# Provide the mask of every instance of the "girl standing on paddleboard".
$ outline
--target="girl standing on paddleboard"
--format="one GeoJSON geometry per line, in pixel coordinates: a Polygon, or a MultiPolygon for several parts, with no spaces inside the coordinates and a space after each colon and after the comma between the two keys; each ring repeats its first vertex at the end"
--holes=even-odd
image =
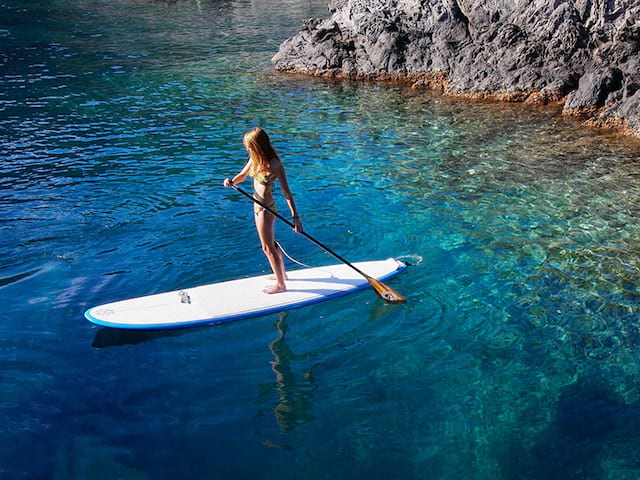
{"type": "MultiPolygon", "coordinates": [[[[243,181],[249,176],[253,177],[254,198],[275,212],[276,208],[273,190],[276,180],[280,181],[281,188],[293,218],[294,230],[300,233],[303,229],[287,179],[284,167],[265,130],[257,127],[245,133],[243,143],[249,154],[248,161],[241,171],[232,179],[226,178],[223,183],[225,187],[230,187],[243,181]]],[[[286,292],[285,282],[286,278],[285,268],[281,253],[275,242],[274,228],[276,217],[262,206],[254,204],[254,214],[256,227],[264,252],[275,275],[276,284],[265,288],[264,292],[268,294],[286,292]]]]}

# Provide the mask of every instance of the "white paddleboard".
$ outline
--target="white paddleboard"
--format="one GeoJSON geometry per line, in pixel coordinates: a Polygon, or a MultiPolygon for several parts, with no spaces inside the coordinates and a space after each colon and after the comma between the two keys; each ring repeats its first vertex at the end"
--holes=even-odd
{"type": "MultiPolygon", "coordinates": [[[[89,321],[102,326],[130,329],[169,329],[221,323],[283,311],[339,297],[369,287],[368,280],[344,263],[327,266],[288,271],[287,292],[266,295],[262,290],[275,282],[267,275],[245,278],[110,303],[91,308],[84,313],[89,321]]],[[[384,260],[360,262],[352,264],[371,277],[383,281],[403,271],[407,266],[394,258],[384,260]]]]}

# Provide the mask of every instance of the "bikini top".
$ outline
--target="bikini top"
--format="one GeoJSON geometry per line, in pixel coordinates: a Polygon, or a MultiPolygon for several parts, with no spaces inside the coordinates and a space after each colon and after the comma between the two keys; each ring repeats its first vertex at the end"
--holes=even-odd
{"type": "MultiPolygon", "coordinates": [[[[256,182],[257,182],[265,186],[269,186],[275,183],[276,177],[270,172],[264,173],[266,172],[256,172],[253,164],[249,172],[250,177],[254,178],[256,182]]],[[[249,156],[249,161],[251,158],[249,156]]]]}
{"type": "Polygon", "coordinates": [[[255,180],[259,183],[266,186],[272,183],[271,175],[269,174],[268,174],[261,173],[256,175],[252,175],[255,180]]]}
{"type": "Polygon", "coordinates": [[[263,185],[268,186],[275,182],[275,177],[270,173],[272,172],[266,173],[261,172],[259,173],[255,173],[254,171],[250,171],[250,176],[256,180],[259,183],[263,185]]]}

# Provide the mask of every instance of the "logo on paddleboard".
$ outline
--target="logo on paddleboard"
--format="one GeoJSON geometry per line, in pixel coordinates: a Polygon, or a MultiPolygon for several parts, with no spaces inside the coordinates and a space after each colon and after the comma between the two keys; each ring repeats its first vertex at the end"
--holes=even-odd
{"type": "Polygon", "coordinates": [[[187,292],[186,292],[182,290],[179,293],[181,303],[185,304],[189,304],[191,303],[191,299],[187,292]]]}

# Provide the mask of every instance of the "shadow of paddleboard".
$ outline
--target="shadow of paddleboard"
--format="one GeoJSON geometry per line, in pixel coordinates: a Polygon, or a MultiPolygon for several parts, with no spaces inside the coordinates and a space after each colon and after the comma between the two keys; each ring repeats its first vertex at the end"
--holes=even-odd
{"type": "Polygon", "coordinates": [[[133,345],[155,340],[159,338],[171,337],[185,334],[194,329],[170,330],[131,330],[105,327],[101,327],[96,333],[92,345],[95,348],[103,348],[128,345],[133,345]]]}

